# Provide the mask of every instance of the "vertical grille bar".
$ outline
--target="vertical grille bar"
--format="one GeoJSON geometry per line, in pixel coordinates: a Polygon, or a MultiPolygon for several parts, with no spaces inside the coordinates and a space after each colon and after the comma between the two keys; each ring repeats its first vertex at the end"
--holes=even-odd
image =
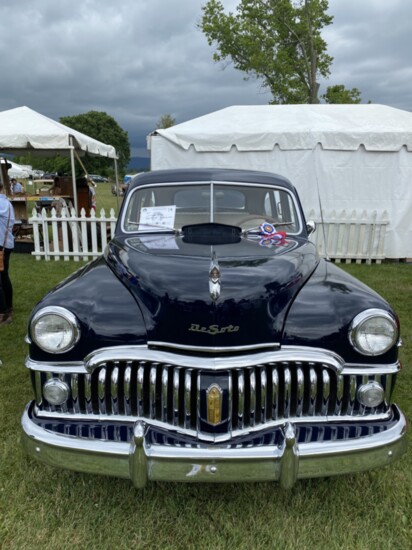
{"type": "Polygon", "coordinates": [[[267,376],[265,368],[262,365],[260,369],[261,391],[261,401],[260,405],[261,409],[261,423],[265,423],[266,422],[267,412],[267,376]]]}
{"type": "Polygon", "coordinates": [[[144,416],[144,408],[143,395],[144,373],[144,368],[145,362],[139,362],[139,366],[137,372],[136,397],[137,395],[137,412],[138,416],[144,416]]]}
{"type": "Polygon", "coordinates": [[[328,414],[329,401],[330,397],[330,377],[328,372],[325,368],[322,371],[322,390],[323,388],[322,395],[322,415],[324,415],[328,414]]]}
{"type": "Polygon", "coordinates": [[[272,419],[275,420],[278,418],[279,410],[278,400],[279,398],[279,377],[278,372],[276,367],[272,367],[272,419]]]}
{"type": "Polygon", "coordinates": [[[71,396],[72,394],[73,411],[75,413],[80,413],[79,397],[78,384],[78,374],[73,374],[71,377],[70,384],[71,396]]]}
{"type": "Polygon", "coordinates": [[[304,375],[302,370],[303,369],[299,367],[297,370],[297,389],[296,394],[297,392],[296,407],[296,416],[299,417],[302,415],[304,395],[304,375]]]}
{"type": "Polygon", "coordinates": [[[289,419],[291,407],[291,374],[290,369],[286,367],[284,370],[284,417],[289,419]]]}
{"type": "Polygon", "coordinates": [[[308,412],[310,416],[314,415],[316,411],[317,391],[317,381],[318,379],[317,374],[315,368],[311,367],[309,376],[310,382],[310,389],[309,404],[309,408],[308,412]]]}
{"type": "Polygon", "coordinates": [[[354,375],[350,375],[349,380],[349,397],[348,401],[347,414],[351,414],[354,410],[356,397],[356,389],[357,385],[356,380],[356,376],[354,375]]]}
{"type": "Polygon", "coordinates": [[[191,382],[192,374],[192,369],[188,369],[185,373],[184,390],[184,428],[190,428],[191,420],[191,394],[192,386],[191,382]]]}
{"type": "Polygon", "coordinates": [[[249,370],[250,378],[250,426],[255,426],[256,412],[256,378],[255,369],[253,368],[249,370]]]}
{"type": "Polygon", "coordinates": [[[237,412],[238,426],[239,430],[244,428],[244,422],[245,400],[245,383],[243,370],[238,369],[238,388],[237,386],[238,392],[238,410],[237,412]]]}
{"type": "Polygon", "coordinates": [[[150,375],[149,382],[150,386],[149,395],[149,416],[152,420],[156,418],[156,383],[157,375],[156,363],[150,369],[150,375]]]}
{"type": "Polygon", "coordinates": [[[166,423],[168,419],[168,389],[169,371],[168,367],[164,366],[162,370],[162,380],[161,403],[161,420],[166,423]]]}
{"type": "Polygon", "coordinates": [[[130,364],[128,362],[128,365],[125,370],[124,377],[124,406],[125,414],[127,415],[131,414],[131,376],[132,372],[130,364]]]}
{"type": "MultiPolygon", "coordinates": [[[[104,414],[106,413],[106,402],[105,398],[106,392],[106,370],[105,368],[101,368],[98,375],[98,391],[99,409],[99,413],[104,414]]],[[[86,396],[86,400],[87,402],[87,398],[86,396]]]]}
{"type": "Polygon", "coordinates": [[[335,412],[336,415],[342,414],[342,408],[344,393],[344,381],[343,376],[339,374],[337,377],[336,401],[335,412]]]}
{"type": "Polygon", "coordinates": [[[92,375],[88,373],[84,376],[84,399],[81,398],[80,387],[79,390],[79,399],[80,407],[85,409],[86,413],[93,413],[92,393],[92,375]],[[82,404],[83,401],[83,406],[82,404]]]}
{"type": "Polygon", "coordinates": [[[179,391],[180,387],[179,378],[179,368],[175,368],[173,373],[173,423],[174,425],[178,425],[179,421],[179,391]]]}
{"type": "Polygon", "coordinates": [[[113,414],[119,414],[118,391],[119,370],[118,367],[114,367],[114,368],[111,374],[111,385],[110,389],[111,393],[111,410],[113,414]]]}

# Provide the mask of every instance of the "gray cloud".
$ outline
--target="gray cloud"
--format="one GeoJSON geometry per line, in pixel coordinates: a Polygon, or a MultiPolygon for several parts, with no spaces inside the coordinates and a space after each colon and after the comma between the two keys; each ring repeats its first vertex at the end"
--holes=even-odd
{"type": "MultiPolygon", "coordinates": [[[[235,104],[265,104],[271,96],[263,92],[258,81],[245,81],[243,75],[229,66],[224,70],[212,60],[213,51],[196,25],[200,21],[202,0],[123,0],[116,2],[105,0],[16,0],[13,4],[3,5],[0,26],[0,45],[2,53],[0,60],[0,110],[26,105],[52,118],[95,110],[108,112],[128,132],[133,148],[145,147],[145,136],[151,131],[162,114],[170,113],[180,122],[235,104]]],[[[334,24],[323,32],[334,61],[329,81],[321,85],[340,84],[361,89],[363,101],[370,100],[410,110],[412,106],[410,87],[412,72],[410,60],[412,4],[398,0],[330,0],[330,13],[334,15],[334,24]]],[[[238,2],[234,0],[223,0],[224,7],[233,11],[238,2]]]]}

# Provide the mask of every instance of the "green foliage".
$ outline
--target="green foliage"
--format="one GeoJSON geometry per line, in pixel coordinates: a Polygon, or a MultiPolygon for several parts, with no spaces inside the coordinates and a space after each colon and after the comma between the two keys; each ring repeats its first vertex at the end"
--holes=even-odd
{"type": "Polygon", "coordinates": [[[15,156],[13,160],[18,164],[29,165],[33,167],[33,169],[37,169],[52,173],[57,172],[62,174],[67,173],[71,171],[70,162],[69,158],[58,155],[51,157],[43,157],[35,156],[29,153],[30,154],[19,156],[15,156]]]}
{"type": "Polygon", "coordinates": [[[174,126],[176,123],[176,119],[172,117],[173,116],[169,114],[165,114],[160,117],[160,118],[156,125],[156,129],[165,129],[174,126]]]}
{"type": "Polygon", "coordinates": [[[321,30],[332,23],[333,18],[326,13],[328,6],[328,0],[242,0],[237,8],[237,14],[225,14],[223,4],[218,0],[210,0],[202,7],[203,13],[200,27],[206,36],[209,44],[217,47],[214,56],[215,61],[232,61],[235,68],[263,81],[263,86],[269,89],[273,97],[272,103],[318,103],[319,76],[327,78],[332,59],[327,53],[327,45],[321,36],[321,30]]]}
{"type": "Polygon", "coordinates": [[[361,92],[356,88],[346,89],[344,85],[335,85],[327,87],[326,93],[321,96],[324,101],[329,104],[357,104],[361,103],[361,92]]]}
{"type": "MultiPolygon", "coordinates": [[[[89,112],[73,116],[68,116],[59,118],[61,123],[85,134],[106,144],[112,145],[116,150],[118,157],[118,168],[120,173],[124,173],[130,160],[130,146],[127,132],[120,127],[113,117],[104,112],[90,111],[89,112]]],[[[100,173],[107,176],[113,166],[113,160],[100,157],[88,157],[85,165],[90,173],[100,173]]]]}

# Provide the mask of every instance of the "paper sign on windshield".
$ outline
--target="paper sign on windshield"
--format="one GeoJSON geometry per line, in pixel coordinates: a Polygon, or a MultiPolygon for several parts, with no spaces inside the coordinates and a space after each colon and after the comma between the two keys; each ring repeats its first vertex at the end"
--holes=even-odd
{"type": "Polygon", "coordinates": [[[169,228],[173,228],[175,220],[176,206],[171,204],[170,206],[148,207],[143,207],[141,210],[140,221],[139,223],[143,225],[148,225],[169,228]]]}

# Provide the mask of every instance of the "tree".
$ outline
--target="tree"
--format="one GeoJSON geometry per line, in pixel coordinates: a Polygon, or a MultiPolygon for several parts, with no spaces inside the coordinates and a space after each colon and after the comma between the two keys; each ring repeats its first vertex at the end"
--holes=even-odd
{"type": "Polygon", "coordinates": [[[324,101],[329,104],[359,104],[361,101],[361,92],[356,88],[346,89],[344,85],[335,85],[327,87],[326,93],[321,96],[324,101]]]}
{"type": "Polygon", "coordinates": [[[327,45],[321,36],[321,30],[332,23],[333,17],[327,14],[328,0],[242,0],[237,8],[237,14],[225,14],[223,6],[219,0],[209,0],[202,8],[203,14],[200,27],[207,37],[209,45],[215,45],[214,61],[232,61],[236,69],[243,71],[248,75],[263,80],[263,86],[269,89],[273,97],[272,103],[319,103],[319,77],[328,77],[333,59],[326,52],[327,45]]]}
{"type": "Polygon", "coordinates": [[[176,119],[172,117],[173,116],[169,114],[165,114],[160,117],[160,118],[156,125],[156,129],[165,129],[174,126],[176,123],[176,119]]]}
{"type": "MultiPolygon", "coordinates": [[[[73,116],[67,116],[59,118],[61,123],[85,134],[106,144],[112,145],[116,150],[118,157],[118,166],[119,172],[124,173],[130,160],[130,146],[127,132],[120,127],[113,117],[104,112],[90,111],[86,113],[73,116]]],[[[88,157],[85,165],[90,173],[101,173],[105,175],[112,170],[113,160],[101,157],[88,157]]]]}

